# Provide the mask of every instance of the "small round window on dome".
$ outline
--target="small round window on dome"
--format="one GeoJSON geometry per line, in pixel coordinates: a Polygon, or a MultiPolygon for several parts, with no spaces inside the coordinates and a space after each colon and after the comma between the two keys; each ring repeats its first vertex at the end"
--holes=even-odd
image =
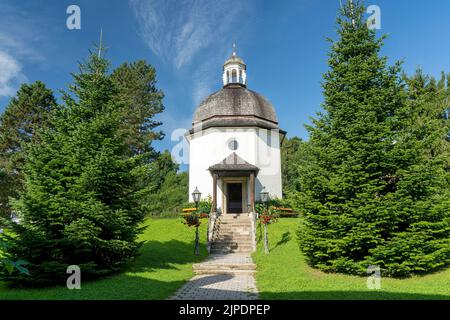
{"type": "Polygon", "coordinates": [[[237,141],[233,139],[234,140],[229,141],[228,146],[230,150],[235,151],[238,149],[239,145],[237,141]]]}

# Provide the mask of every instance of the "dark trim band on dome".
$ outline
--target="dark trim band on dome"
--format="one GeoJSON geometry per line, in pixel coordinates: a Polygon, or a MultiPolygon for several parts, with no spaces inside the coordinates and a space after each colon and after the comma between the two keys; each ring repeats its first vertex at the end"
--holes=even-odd
{"type": "Polygon", "coordinates": [[[231,82],[223,86],[223,88],[237,88],[241,87],[243,88],[247,88],[247,85],[242,83],[235,82],[231,82]]]}
{"type": "Polygon", "coordinates": [[[244,128],[253,127],[269,130],[279,130],[280,134],[285,135],[287,134],[287,132],[279,128],[277,124],[252,116],[236,116],[232,117],[214,117],[206,121],[197,122],[193,126],[188,132],[189,136],[200,130],[205,130],[211,128],[225,128],[229,127],[234,128],[244,128]]]}
{"type": "Polygon", "coordinates": [[[278,128],[278,122],[272,121],[256,115],[235,115],[237,116],[229,115],[215,115],[208,118],[201,120],[203,121],[197,122],[193,122],[192,124],[193,126],[201,122],[205,123],[212,120],[217,119],[224,119],[225,121],[228,119],[233,119],[236,121],[240,121],[237,119],[253,119],[260,120],[266,122],[268,122],[274,125],[278,128]]]}

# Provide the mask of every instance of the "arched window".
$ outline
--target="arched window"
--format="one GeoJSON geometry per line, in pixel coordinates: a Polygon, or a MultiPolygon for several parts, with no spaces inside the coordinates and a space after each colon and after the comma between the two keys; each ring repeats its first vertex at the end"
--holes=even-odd
{"type": "Polygon", "coordinates": [[[233,69],[232,72],[232,81],[230,82],[234,83],[237,83],[238,81],[238,77],[236,69],[233,69]]]}
{"type": "Polygon", "coordinates": [[[235,139],[231,139],[228,143],[228,147],[230,150],[235,151],[239,148],[239,144],[238,143],[235,139]]]}

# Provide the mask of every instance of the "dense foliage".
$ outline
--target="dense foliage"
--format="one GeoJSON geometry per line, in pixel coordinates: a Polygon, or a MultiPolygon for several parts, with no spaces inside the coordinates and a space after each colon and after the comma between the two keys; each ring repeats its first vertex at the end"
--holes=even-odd
{"type": "MultiPolygon", "coordinates": [[[[211,196],[208,196],[208,197],[201,199],[198,204],[197,212],[201,214],[209,214],[211,211],[212,204],[212,200],[211,196]]],[[[196,206],[195,202],[187,202],[183,204],[183,209],[187,209],[196,208],[196,206]]]]}
{"type": "Polygon", "coordinates": [[[87,62],[80,65],[78,73],[73,75],[74,82],[63,96],[64,105],[51,116],[52,127],[40,129],[40,144],[28,144],[24,170],[25,178],[25,190],[14,204],[14,209],[20,214],[21,223],[10,223],[14,236],[8,238],[10,245],[6,256],[13,261],[25,259],[31,276],[15,273],[8,277],[15,285],[46,285],[54,283],[64,284],[67,276],[66,270],[69,265],[80,266],[84,279],[107,274],[120,269],[122,265],[136,256],[139,245],[137,239],[144,216],[142,197],[148,193],[149,165],[153,156],[152,151],[143,149],[138,152],[130,152],[130,141],[135,141],[134,130],[124,130],[124,125],[128,120],[126,111],[130,109],[129,100],[117,98],[122,89],[108,72],[108,61],[92,53],[87,62]]]}
{"type": "Polygon", "coordinates": [[[288,196],[292,192],[299,188],[298,183],[298,171],[297,164],[299,160],[299,150],[303,142],[300,138],[296,137],[290,138],[285,138],[281,147],[281,164],[282,176],[283,196],[288,196]]]}
{"type": "Polygon", "coordinates": [[[146,195],[143,201],[147,214],[154,216],[172,216],[179,215],[184,205],[188,199],[188,172],[178,172],[180,166],[174,162],[169,152],[165,151],[159,155],[159,156],[150,166],[150,185],[152,192],[146,195]]]}
{"type": "MultiPolygon", "coordinates": [[[[4,257],[4,253],[8,250],[9,246],[5,240],[0,238],[0,280],[3,280],[4,276],[10,276],[14,272],[18,272],[30,276],[29,272],[27,268],[27,262],[23,260],[12,261],[11,259],[4,257]]],[[[0,235],[5,231],[0,230],[0,235]]]]}
{"type": "Polygon", "coordinates": [[[450,261],[450,207],[448,167],[448,147],[444,138],[448,128],[444,127],[442,116],[445,107],[436,101],[440,95],[423,93],[413,94],[414,90],[423,88],[412,84],[418,79],[412,79],[407,87],[400,74],[401,68],[399,63],[392,66],[387,66],[387,59],[379,54],[385,37],[377,38],[374,30],[369,30],[364,20],[365,7],[359,2],[346,3],[337,19],[339,39],[332,42],[329,58],[329,70],[324,76],[324,109],[309,127],[310,141],[302,148],[303,158],[299,163],[299,191],[295,196],[296,203],[306,215],[298,234],[301,248],[312,265],[326,271],[359,274],[365,274],[369,265],[380,266],[384,275],[405,276],[432,271],[447,265],[450,261]]]}
{"type": "Polygon", "coordinates": [[[37,129],[49,126],[50,113],[56,106],[56,102],[52,92],[40,81],[30,84],[23,84],[0,117],[0,217],[9,218],[12,212],[9,203],[10,197],[17,197],[19,193],[23,188],[23,167],[25,160],[25,154],[24,149],[27,143],[38,143],[37,129]]]}
{"type": "Polygon", "coordinates": [[[156,87],[156,71],[153,66],[142,60],[131,63],[124,63],[114,70],[111,76],[113,82],[117,89],[116,98],[123,106],[123,120],[120,129],[126,138],[126,142],[132,155],[139,154],[150,153],[155,159],[158,155],[153,148],[151,142],[155,140],[161,140],[164,136],[162,132],[153,130],[162,124],[161,122],[154,120],[154,116],[164,111],[164,107],[162,101],[164,97],[163,92],[156,87]]]}

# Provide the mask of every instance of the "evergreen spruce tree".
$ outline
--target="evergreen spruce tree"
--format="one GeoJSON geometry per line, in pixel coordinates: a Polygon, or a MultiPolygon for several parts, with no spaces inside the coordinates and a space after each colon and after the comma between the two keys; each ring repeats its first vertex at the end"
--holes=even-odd
{"type": "Polygon", "coordinates": [[[41,81],[36,81],[35,83],[22,85],[16,95],[10,102],[3,113],[0,117],[0,217],[9,218],[12,212],[9,203],[10,197],[17,197],[23,186],[23,167],[25,160],[25,156],[24,148],[27,143],[38,143],[37,129],[48,126],[51,112],[56,106],[56,101],[51,90],[49,90],[41,81]]]}
{"type": "Polygon", "coordinates": [[[119,101],[123,103],[125,107],[123,108],[124,118],[121,128],[126,137],[126,143],[128,144],[131,154],[140,154],[147,153],[151,156],[150,160],[154,160],[159,155],[152,147],[151,143],[155,140],[161,140],[164,136],[162,132],[153,130],[160,126],[161,122],[154,120],[154,116],[164,111],[164,107],[162,102],[164,95],[162,91],[156,88],[156,70],[144,60],[140,60],[133,63],[124,63],[112,72],[112,79],[118,90],[116,96],[119,101]]]}
{"type": "Polygon", "coordinates": [[[412,77],[405,77],[407,85],[408,97],[408,101],[411,108],[416,111],[415,131],[424,136],[424,133],[429,133],[427,141],[428,141],[427,147],[429,150],[429,156],[433,158],[439,158],[443,159],[447,172],[450,168],[450,141],[449,137],[450,131],[450,88],[447,83],[445,73],[442,71],[441,78],[437,84],[433,77],[428,76],[419,68],[412,77]]]}
{"type": "Polygon", "coordinates": [[[300,138],[296,137],[289,138],[285,138],[281,147],[282,171],[283,195],[286,196],[298,188],[297,184],[298,180],[297,159],[299,152],[298,152],[303,142],[300,138]]]}
{"type": "Polygon", "coordinates": [[[339,39],[332,42],[329,58],[330,69],[324,76],[324,112],[319,114],[310,127],[310,140],[303,149],[306,155],[299,168],[302,191],[296,195],[296,201],[304,210],[305,218],[298,232],[301,248],[312,265],[326,271],[366,275],[367,267],[374,265],[381,267],[383,275],[402,277],[438,269],[450,263],[450,200],[448,196],[449,185],[441,158],[430,155],[429,144],[434,142],[437,135],[428,129],[421,131],[416,127],[418,111],[409,104],[403,81],[400,76],[401,67],[399,62],[392,66],[387,66],[387,58],[379,55],[385,37],[377,38],[374,30],[369,30],[364,20],[365,8],[358,0],[345,3],[337,20],[339,39]]]}
{"type": "Polygon", "coordinates": [[[131,156],[126,141],[127,137],[121,129],[124,119],[124,110],[127,106],[117,98],[118,89],[108,72],[108,61],[92,53],[90,58],[80,66],[79,73],[73,75],[74,82],[63,96],[64,104],[52,118],[52,127],[40,132],[41,143],[30,145],[27,151],[27,160],[25,166],[25,190],[14,204],[15,210],[21,214],[22,223],[10,225],[15,235],[9,238],[10,247],[6,255],[12,260],[22,259],[27,261],[30,276],[15,273],[8,278],[16,285],[34,285],[65,284],[66,270],[69,265],[78,265],[81,269],[83,279],[104,275],[117,270],[136,255],[139,247],[137,240],[143,216],[140,200],[147,190],[143,178],[149,174],[145,154],[131,156]]]}
{"type": "Polygon", "coordinates": [[[174,162],[169,151],[165,150],[150,166],[150,187],[152,191],[148,193],[144,200],[146,212],[154,216],[159,216],[166,214],[178,215],[181,211],[183,206],[188,200],[189,189],[188,184],[188,172],[178,172],[179,168],[178,164],[174,162]]]}

